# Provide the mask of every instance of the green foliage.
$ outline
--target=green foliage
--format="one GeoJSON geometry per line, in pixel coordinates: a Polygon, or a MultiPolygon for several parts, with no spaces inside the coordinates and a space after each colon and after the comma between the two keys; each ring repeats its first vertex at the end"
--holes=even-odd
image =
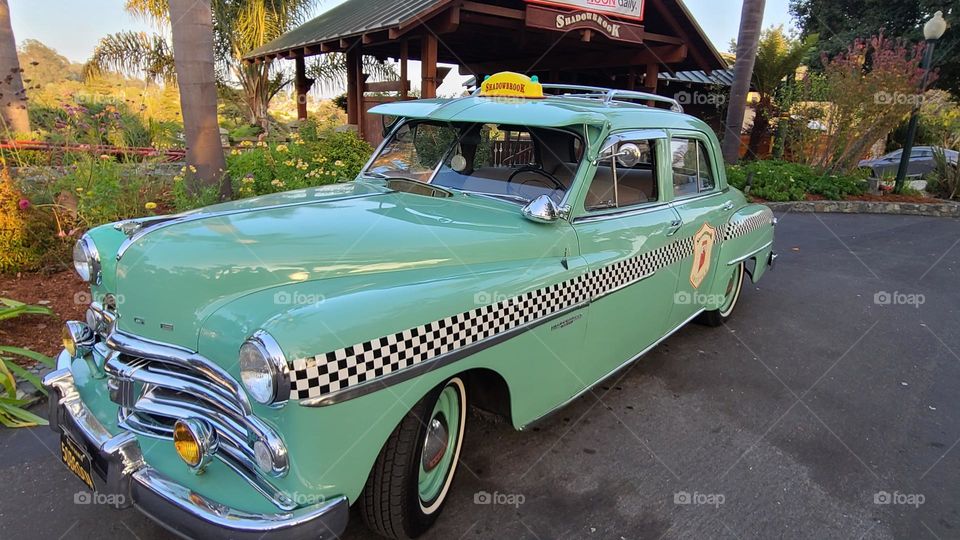
{"type": "Polygon", "coordinates": [[[0,179],[0,272],[12,272],[35,267],[38,262],[38,254],[28,240],[29,227],[24,215],[29,203],[10,177],[7,169],[3,169],[0,179]]]}
{"type": "MultiPolygon", "coordinates": [[[[0,424],[10,428],[46,425],[46,420],[26,410],[33,401],[28,399],[19,399],[17,395],[17,378],[24,379],[46,395],[40,380],[37,376],[13,362],[13,357],[17,356],[35,361],[54,368],[53,359],[30,350],[14,347],[0,346],[0,424]]],[[[0,321],[7,320],[24,315],[53,315],[52,310],[42,306],[33,306],[5,298],[0,298],[0,321]]]]}
{"type": "Polygon", "coordinates": [[[249,125],[245,124],[237,127],[229,132],[229,136],[231,140],[238,140],[255,138],[263,132],[263,129],[259,126],[249,125]]]}
{"type": "Polygon", "coordinates": [[[307,142],[297,135],[290,143],[271,143],[243,144],[241,149],[234,149],[227,158],[228,172],[235,184],[235,190],[240,198],[353,180],[372,153],[372,148],[353,132],[330,132],[315,142],[307,142]]]}
{"type": "Polygon", "coordinates": [[[151,214],[149,207],[156,207],[158,199],[163,196],[164,185],[145,171],[137,168],[120,164],[113,159],[104,157],[98,159],[86,157],[79,161],[74,169],[54,184],[54,189],[58,194],[59,206],[64,213],[76,219],[76,229],[86,229],[102,224],[151,214]]]}
{"type": "Polygon", "coordinates": [[[936,162],[936,168],[928,177],[927,191],[941,198],[951,200],[960,200],[960,167],[956,164],[950,162],[946,157],[942,151],[935,151],[934,155],[936,162]]]}
{"type": "Polygon", "coordinates": [[[749,195],[773,202],[799,201],[805,199],[808,194],[821,196],[834,200],[840,200],[846,197],[864,194],[866,187],[864,179],[856,176],[826,175],[807,165],[778,161],[755,161],[740,165],[727,167],[727,174],[729,183],[741,190],[745,188],[748,176],[753,172],[753,182],[749,195]]]}
{"type": "Polygon", "coordinates": [[[938,44],[934,60],[939,72],[935,86],[960,97],[960,55],[955,54],[960,44],[960,10],[955,9],[956,3],[945,0],[919,0],[907,2],[891,2],[887,0],[790,0],[790,9],[803,35],[819,34],[821,39],[818,50],[830,57],[844,50],[855,39],[868,37],[883,29],[886,35],[902,37],[916,44],[923,40],[922,29],[925,21],[937,11],[942,9],[950,27],[938,44]]]}

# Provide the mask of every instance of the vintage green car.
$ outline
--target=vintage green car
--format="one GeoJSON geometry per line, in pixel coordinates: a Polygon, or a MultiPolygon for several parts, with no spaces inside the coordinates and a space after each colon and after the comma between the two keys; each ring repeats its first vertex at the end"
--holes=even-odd
{"type": "Polygon", "coordinates": [[[651,106],[666,100],[652,95],[585,87],[553,86],[510,74],[486,80],[477,94],[459,99],[394,102],[376,108],[390,131],[356,181],[227,203],[184,214],[123,222],[93,229],[76,244],[75,267],[94,295],[85,321],[67,322],[58,368],[43,381],[51,394],[49,423],[61,436],[62,460],[91,489],[115,495],[120,506],[134,506],[164,526],[184,536],[244,538],[332,538],[344,532],[352,504],[374,531],[392,538],[416,537],[429,528],[450,496],[470,497],[451,488],[461,449],[468,405],[502,415],[522,431],[640,357],[692,319],[719,326],[734,312],[745,277],[756,282],[773,262],[774,215],[727,184],[715,134],[705,123],[679,112],[651,106]]]}

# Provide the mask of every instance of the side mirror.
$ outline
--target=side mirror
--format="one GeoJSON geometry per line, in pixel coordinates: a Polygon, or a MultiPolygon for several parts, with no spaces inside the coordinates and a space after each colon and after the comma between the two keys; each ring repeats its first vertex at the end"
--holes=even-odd
{"type": "Polygon", "coordinates": [[[546,195],[540,195],[528,204],[521,210],[524,217],[534,222],[541,223],[551,223],[557,221],[561,216],[561,211],[551,198],[546,195]]]}

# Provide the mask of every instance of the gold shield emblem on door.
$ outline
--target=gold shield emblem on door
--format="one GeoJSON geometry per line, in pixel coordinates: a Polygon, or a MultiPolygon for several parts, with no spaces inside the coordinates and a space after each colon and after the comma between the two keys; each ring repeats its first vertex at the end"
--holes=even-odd
{"type": "Polygon", "coordinates": [[[693,288],[698,289],[706,277],[710,269],[712,252],[716,237],[716,229],[705,223],[701,229],[694,236],[693,262],[690,279],[693,288]]]}

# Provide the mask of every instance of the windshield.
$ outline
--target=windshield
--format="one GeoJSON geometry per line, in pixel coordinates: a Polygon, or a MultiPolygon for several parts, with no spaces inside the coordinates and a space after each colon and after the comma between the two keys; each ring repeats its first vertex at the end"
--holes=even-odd
{"type": "Polygon", "coordinates": [[[529,201],[541,195],[547,195],[557,203],[561,202],[574,179],[583,155],[583,144],[578,134],[567,130],[521,126],[413,121],[403,125],[388,139],[380,152],[372,161],[365,174],[381,177],[409,179],[451,189],[512,199],[529,201]]]}

